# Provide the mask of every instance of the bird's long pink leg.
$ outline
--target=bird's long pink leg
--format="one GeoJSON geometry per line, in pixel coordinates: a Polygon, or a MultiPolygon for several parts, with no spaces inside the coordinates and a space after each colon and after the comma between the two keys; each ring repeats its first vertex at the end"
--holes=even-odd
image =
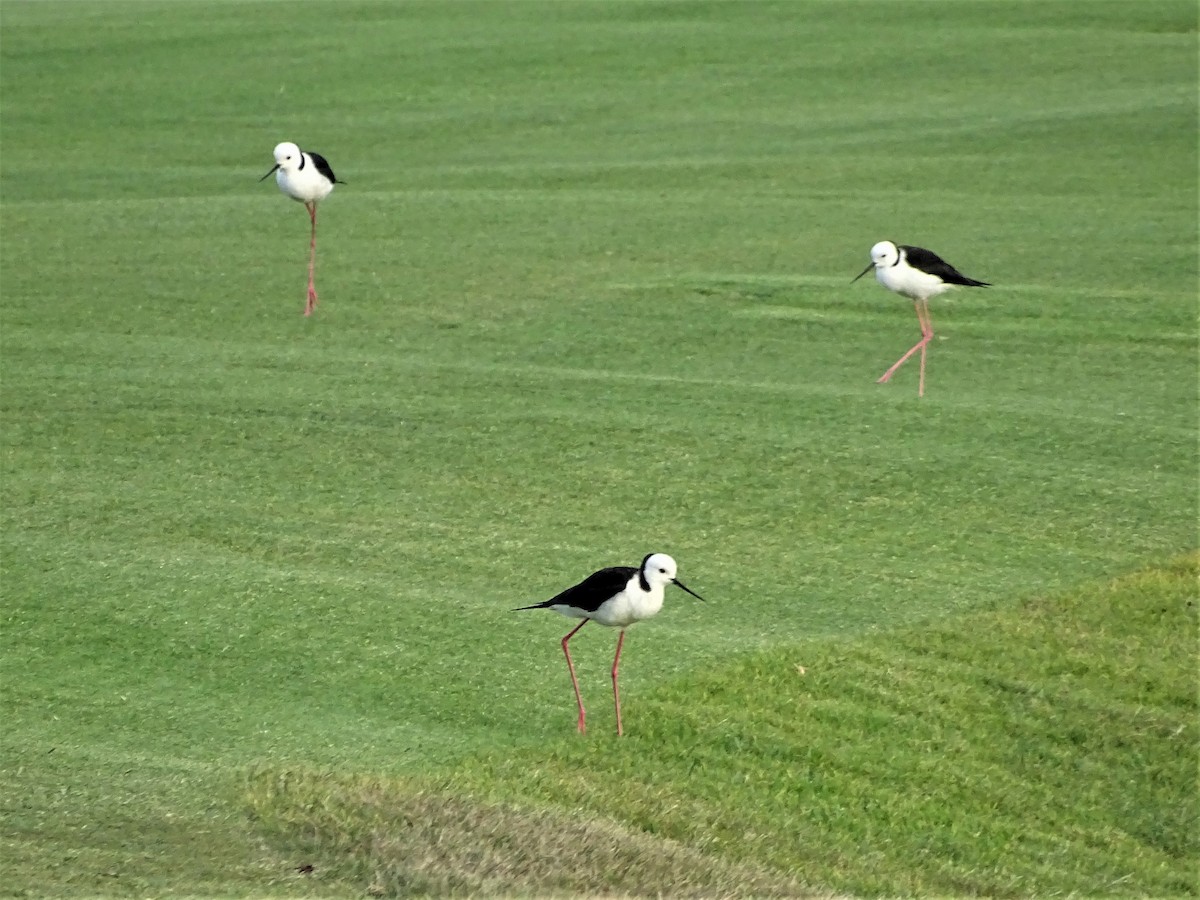
{"type": "Polygon", "coordinates": [[[934,335],[928,305],[928,299],[922,301],[917,309],[922,328],[923,340],[921,351],[919,386],[918,397],[923,397],[925,385],[925,374],[927,345],[934,335]]]}
{"type": "Polygon", "coordinates": [[[919,349],[922,353],[922,360],[924,360],[925,348],[933,335],[931,326],[927,322],[928,312],[922,313],[919,301],[913,301],[920,322],[922,333],[922,340],[911,348],[878,379],[876,383],[886,383],[901,365],[909,359],[919,349]]]}
{"type": "Polygon", "coordinates": [[[316,204],[314,200],[304,203],[310,214],[312,225],[310,244],[310,260],[308,270],[308,277],[307,300],[304,315],[309,316],[314,312],[318,299],[314,281],[315,265],[316,221],[316,204]]]}
{"type": "Polygon", "coordinates": [[[578,707],[578,714],[577,727],[580,734],[586,733],[585,718],[585,711],[575,671],[568,647],[568,642],[589,620],[585,619],[563,638],[561,644],[566,657],[578,707]]]}
{"type": "Polygon", "coordinates": [[[618,676],[619,663],[625,634],[625,630],[621,630],[619,637],[616,652],[611,672],[616,713],[617,733],[619,737],[623,735],[620,700],[619,699],[618,676]]]}

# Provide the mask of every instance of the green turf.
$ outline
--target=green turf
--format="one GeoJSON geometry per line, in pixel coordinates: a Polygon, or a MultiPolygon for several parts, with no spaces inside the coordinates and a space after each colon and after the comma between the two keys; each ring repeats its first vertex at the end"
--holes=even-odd
{"type": "Polygon", "coordinates": [[[338,875],[402,892],[490,894],[497,884],[524,893],[792,896],[807,889],[788,875],[857,895],[1018,897],[1045,894],[1172,896],[1195,893],[1200,811],[1194,749],[1200,739],[1194,677],[1197,556],[1103,586],[857,639],[816,639],[777,647],[658,690],[640,709],[627,739],[561,740],[518,752],[491,752],[433,783],[285,769],[255,772],[248,783],[249,804],[284,848],[338,875]],[[634,831],[612,840],[603,833],[581,838],[581,823],[615,821],[634,831]],[[705,849],[701,860],[681,859],[680,847],[705,849]],[[535,815],[532,803],[569,813],[535,815]],[[630,858],[613,860],[613,842],[630,858]]]}
{"type": "MultiPolygon", "coordinates": [[[[4,726],[1,730],[5,890],[39,895],[257,895],[360,890],[295,875],[243,808],[244,771],[329,770],[375,778],[450,777],[490,753],[522,759],[572,728],[571,699],[557,644],[569,622],[510,608],[542,599],[596,567],[667,550],[707,605],[674,593],[660,618],[629,633],[623,687],[634,742],[649,698],[704,696],[704,673],[759,679],[754,663],[806,640],[847,641],[1049,597],[1169,559],[1196,546],[1196,8],[1190,2],[484,3],[7,3],[0,4],[0,299],[4,726]],[[917,336],[912,308],[867,280],[849,285],[879,238],[930,246],[993,287],[934,302],[927,396],[918,401],[912,364],[885,387],[873,381],[917,336]],[[324,152],[345,182],[322,207],[318,315],[302,319],[308,217],[261,177],[285,138],[324,152]]],[[[719,865],[782,865],[804,884],[886,894],[944,882],[929,856],[821,880],[762,841],[719,865]]],[[[574,642],[599,741],[606,725],[605,673],[615,636],[591,625],[574,642]]],[[[1014,890],[1147,893],[1169,889],[1146,874],[1114,886],[1081,877],[1024,881],[1014,890]]],[[[731,805],[762,802],[719,768],[731,805]]],[[[611,774],[597,761],[576,776],[594,789],[611,774]]],[[[602,809],[632,834],[646,823],[602,809]]],[[[696,734],[698,756],[721,735],[696,734]]]]}

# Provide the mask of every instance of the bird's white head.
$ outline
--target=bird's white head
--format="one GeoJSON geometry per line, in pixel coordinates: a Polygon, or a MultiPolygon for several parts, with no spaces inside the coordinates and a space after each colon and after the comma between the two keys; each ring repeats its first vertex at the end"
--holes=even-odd
{"type": "Polygon", "coordinates": [[[872,246],[870,251],[871,263],[850,282],[853,283],[874,269],[881,269],[894,265],[900,259],[900,252],[896,244],[890,241],[881,241],[872,246]]]}
{"type": "Polygon", "coordinates": [[[642,574],[648,584],[653,588],[674,584],[698,599],[704,599],[684,585],[677,577],[677,565],[674,559],[666,554],[656,553],[647,556],[642,563],[642,574]]]}
{"type": "Polygon", "coordinates": [[[677,565],[674,559],[666,554],[657,553],[647,556],[643,562],[642,570],[647,582],[652,585],[661,584],[667,584],[675,580],[677,572],[677,565]]]}
{"type": "Polygon", "coordinates": [[[882,241],[877,243],[871,248],[870,254],[874,268],[881,268],[888,267],[895,264],[900,259],[900,252],[896,244],[890,241],[882,241]]]}
{"type": "Polygon", "coordinates": [[[301,149],[293,142],[282,142],[275,146],[273,153],[274,159],[278,168],[286,172],[297,170],[301,163],[301,149]]]}

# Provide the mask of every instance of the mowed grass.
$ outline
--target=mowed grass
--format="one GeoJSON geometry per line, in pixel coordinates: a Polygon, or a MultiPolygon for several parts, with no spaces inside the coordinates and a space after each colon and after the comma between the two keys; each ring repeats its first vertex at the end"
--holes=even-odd
{"type": "Polygon", "coordinates": [[[1197,556],[1067,594],[863,637],[784,644],[658,689],[642,706],[628,739],[561,740],[522,751],[486,754],[436,778],[400,779],[287,769],[255,772],[248,783],[249,804],[295,859],[386,894],[634,894],[679,896],[816,894],[813,884],[860,896],[1186,895],[1195,893],[1200,800],[1197,794],[1195,660],[1197,556]]]}
{"type": "MultiPolygon", "coordinates": [[[[0,350],[2,354],[3,773],[5,891],[35,895],[346,895],[364,890],[643,891],[693,871],[688,890],[1023,893],[1193,893],[1190,786],[1166,759],[1195,768],[1194,711],[1177,702],[1195,661],[1143,649],[1172,621],[1177,641],[1196,636],[1186,617],[1134,617],[1130,653],[1165,685],[1138,719],[1103,653],[1123,610],[1090,624],[1078,599],[1114,577],[1157,568],[1196,546],[1196,8],[1187,2],[253,4],[8,2],[0,6],[0,350]],[[295,856],[291,795],[261,799],[285,774],[335,799],[353,842],[373,828],[369,806],[417,810],[453,833],[461,809],[512,814],[511,842],[557,822],[631,849],[555,873],[534,855],[498,874],[357,852],[354,864],[295,856]],[[652,549],[672,553],[705,605],[676,592],[659,618],[630,632],[622,671],[629,739],[612,741],[607,676],[615,635],[591,625],[573,642],[594,732],[578,744],[559,643],[568,621],[509,609],[547,597],[601,565],[635,562],[652,549]],[[916,337],[912,307],[855,275],[878,238],[927,245],[995,287],[936,302],[926,398],[908,366],[886,387],[873,381],[916,337]],[[261,177],[283,139],[324,152],[346,183],[322,206],[316,318],[301,318],[308,217],[261,177]],[[1081,676],[1056,675],[1016,628],[1038,604],[1065,611],[1036,634],[1081,631],[1081,676]],[[931,739],[903,715],[908,697],[944,695],[955,728],[931,739]],[[1029,652],[1043,668],[1027,693],[986,684],[987,671],[1029,652]],[[922,662],[933,641],[993,663],[922,662]],[[1131,779],[1141,753],[1164,773],[1161,791],[1131,779]],[[1095,767],[1115,809],[1110,817],[1081,785],[1095,767]],[[811,732],[779,731],[788,696],[811,732]],[[1073,745],[1083,711],[1094,711],[1095,730],[1073,745]],[[809,799],[828,821],[793,815],[809,799]],[[997,616],[997,648],[977,632],[997,616]]],[[[1165,575],[1164,599],[1187,592],[1165,575]]]]}

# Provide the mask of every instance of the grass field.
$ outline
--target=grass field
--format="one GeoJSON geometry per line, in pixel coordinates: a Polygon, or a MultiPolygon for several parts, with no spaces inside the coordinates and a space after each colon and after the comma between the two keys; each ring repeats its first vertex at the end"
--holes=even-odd
{"type": "Polygon", "coordinates": [[[2,406],[1,894],[10,896],[717,895],[1197,895],[1197,836],[1197,10],[1193,2],[1073,0],[726,3],[6,3],[0,4],[0,399],[2,406]],[[607,673],[617,635],[592,624],[573,643],[592,731],[580,739],[559,644],[568,620],[510,609],[546,598],[601,565],[634,564],[648,551],[670,552],[704,605],[675,590],[658,619],[630,631],[621,670],[627,738],[614,738],[607,673]],[[926,397],[910,364],[886,387],[874,379],[919,336],[912,305],[855,276],[880,238],[930,247],[993,287],[935,300],[926,397]],[[321,208],[317,315],[303,319],[308,216],[262,177],[281,139],[323,152],[345,182],[321,208]]]}

